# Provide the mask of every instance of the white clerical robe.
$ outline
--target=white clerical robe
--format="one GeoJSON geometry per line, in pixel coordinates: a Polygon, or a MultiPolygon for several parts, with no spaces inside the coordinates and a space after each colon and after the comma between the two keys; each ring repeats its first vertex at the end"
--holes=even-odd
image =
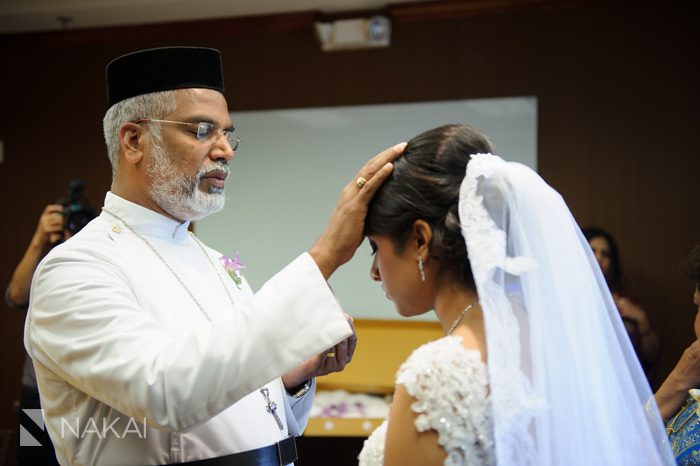
{"type": "Polygon", "coordinates": [[[245,280],[238,287],[219,263],[221,254],[205,246],[207,256],[187,231],[188,223],[181,224],[108,192],[104,205],[145,238],[166,263],[141,239],[118,220],[103,212],[72,239],[53,249],[39,265],[32,284],[30,306],[25,329],[25,345],[34,362],[46,424],[62,465],[148,465],[210,458],[269,445],[288,436],[300,434],[306,423],[314,391],[299,399],[287,395],[279,376],[303,361],[335,345],[351,334],[350,327],[319,269],[308,254],[301,255],[253,294],[245,280]],[[284,426],[280,430],[259,389],[265,385],[284,426]],[[172,269],[211,318],[211,323],[168,267],[172,269]],[[234,307],[226,296],[224,285],[233,297],[234,307]]]}

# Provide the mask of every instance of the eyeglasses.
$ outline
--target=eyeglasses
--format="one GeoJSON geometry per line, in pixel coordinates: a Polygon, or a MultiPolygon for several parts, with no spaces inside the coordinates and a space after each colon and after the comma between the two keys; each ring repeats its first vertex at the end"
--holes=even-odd
{"type": "Polygon", "coordinates": [[[223,129],[218,126],[211,123],[202,121],[197,123],[154,119],[145,118],[133,122],[137,124],[146,122],[165,123],[184,125],[196,130],[196,137],[201,141],[214,143],[223,135],[228,142],[232,150],[236,150],[240,143],[240,138],[235,135],[232,130],[223,129]]]}

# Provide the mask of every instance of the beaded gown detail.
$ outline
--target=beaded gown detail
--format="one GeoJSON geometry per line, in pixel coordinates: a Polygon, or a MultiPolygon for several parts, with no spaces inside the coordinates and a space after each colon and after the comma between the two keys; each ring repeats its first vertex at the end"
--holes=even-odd
{"type": "MultiPolygon", "coordinates": [[[[487,369],[483,362],[479,351],[466,349],[461,345],[461,337],[448,336],[421,346],[404,362],[397,373],[396,382],[405,386],[409,394],[415,398],[412,409],[417,415],[415,427],[419,433],[434,429],[438,435],[438,442],[447,452],[444,466],[486,466],[495,464],[494,456],[493,427],[489,397],[487,369]]],[[[359,457],[359,466],[382,466],[388,419],[378,427],[365,442],[359,457]]]]}

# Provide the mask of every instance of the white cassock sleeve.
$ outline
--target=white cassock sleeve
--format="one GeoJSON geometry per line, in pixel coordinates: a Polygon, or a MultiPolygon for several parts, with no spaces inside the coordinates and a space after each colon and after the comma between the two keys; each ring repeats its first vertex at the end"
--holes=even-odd
{"type": "MultiPolygon", "coordinates": [[[[113,245],[101,238],[67,242],[44,259],[32,283],[32,300],[26,324],[25,345],[36,364],[53,373],[57,379],[129,416],[141,419],[162,430],[181,431],[209,419],[262,385],[280,376],[306,359],[331,347],[352,334],[340,307],[315,263],[308,254],[303,254],[267,282],[260,291],[232,309],[214,301],[226,311],[214,309],[211,322],[207,322],[170,274],[162,273],[162,264],[149,265],[153,258],[143,247],[141,265],[118,244],[126,239],[112,237],[113,245]]],[[[212,307],[207,292],[217,285],[202,267],[183,272],[183,278],[211,312],[212,307]]],[[[305,425],[308,412],[305,405],[313,396],[306,396],[292,410],[302,415],[288,418],[298,431],[305,425]]],[[[57,406],[64,406],[72,400],[50,400],[57,406]]],[[[50,390],[59,398],[61,391],[54,385],[50,390]]],[[[85,234],[105,235],[104,230],[85,234]]],[[[132,238],[132,250],[140,243],[132,238]]],[[[180,258],[188,252],[178,252],[180,258]]]]}

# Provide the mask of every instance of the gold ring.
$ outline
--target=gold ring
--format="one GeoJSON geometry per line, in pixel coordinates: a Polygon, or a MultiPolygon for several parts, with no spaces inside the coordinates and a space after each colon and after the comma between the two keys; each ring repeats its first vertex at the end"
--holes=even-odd
{"type": "Polygon", "coordinates": [[[361,176],[357,178],[356,182],[357,186],[361,189],[364,187],[368,180],[361,176]]]}
{"type": "Polygon", "coordinates": [[[336,354],[335,352],[328,352],[326,355],[327,358],[334,358],[336,354]]]}

